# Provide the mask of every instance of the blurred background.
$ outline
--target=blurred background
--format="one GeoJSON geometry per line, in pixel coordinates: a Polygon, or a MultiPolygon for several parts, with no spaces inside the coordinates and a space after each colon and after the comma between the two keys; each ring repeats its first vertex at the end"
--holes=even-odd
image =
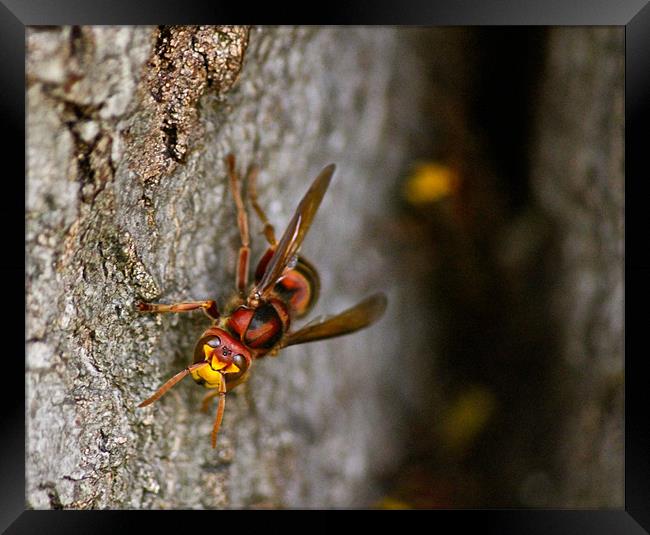
{"type": "Polygon", "coordinates": [[[403,276],[416,275],[425,297],[418,306],[434,319],[420,358],[433,360],[424,405],[409,415],[409,453],[400,468],[386,480],[387,497],[379,504],[384,507],[623,507],[623,119],[623,30],[618,28],[456,28],[419,31],[425,76],[430,76],[430,99],[425,107],[431,128],[430,141],[405,171],[396,193],[400,200],[395,216],[404,238],[403,276]]]}

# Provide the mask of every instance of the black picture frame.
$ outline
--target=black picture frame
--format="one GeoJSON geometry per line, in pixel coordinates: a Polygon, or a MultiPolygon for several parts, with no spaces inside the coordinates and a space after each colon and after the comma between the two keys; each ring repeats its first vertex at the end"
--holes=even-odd
{"type": "MultiPolygon", "coordinates": [[[[134,526],[133,513],[116,511],[25,511],[25,398],[15,394],[10,387],[19,382],[20,348],[6,343],[19,328],[21,317],[13,302],[25,302],[18,279],[25,283],[25,236],[13,231],[17,221],[24,221],[25,183],[18,178],[25,167],[25,28],[31,25],[95,24],[228,23],[278,24],[282,23],[452,25],[592,25],[625,26],[626,47],[626,84],[625,88],[626,146],[625,283],[626,357],[625,410],[625,508],[620,510],[494,510],[407,512],[378,512],[386,529],[403,525],[407,518],[399,514],[426,514],[425,522],[431,529],[452,523],[454,531],[477,526],[488,532],[605,534],[650,532],[650,451],[647,380],[642,372],[645,317],[640,311],[650,293],[650,264],[642,256],[648,223],[647,166],[645,151],[649,136],[650,64],[650,7],[647,0],[448,0],[444,3],[401,1],[398,9],[393,2],[374,2],[365,6],[347,3],[343,6],[324,6],[325,12],[307,5],[303,13],[271,4],[255,8],[222,3],[154,1],[143,2],[58,0],[0,0],[0,109],[4,133],[3,167],[5,202],[0,217],[5,255],[0,267],[4,289],[4,346],[0,452],[0,529],[10,533],[111,533],[134,526]]],[[[192,529],[215,529],[224,526],[224,516],[215,524],[200,525],[194,516],[192,529]]],[[[172,529],[169,516],[164,521],[172,529]]]]}

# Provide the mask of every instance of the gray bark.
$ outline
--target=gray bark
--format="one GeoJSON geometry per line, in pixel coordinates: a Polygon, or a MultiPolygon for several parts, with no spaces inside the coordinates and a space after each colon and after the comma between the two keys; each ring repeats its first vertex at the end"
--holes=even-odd
{"type": "Polygon", "coordinates": [[[557,383],[564,399],[561,438],[556,469],[564,480],[546,500],[548,504],[575,507],[624,507],[623,464],[624,440],[623,430],[624,330],[624,32],[621,28],[572,28],[551,30],[546,74],[540,97],[538,140],[533,166],[533,181],[539,202],[558,230],[560,246],[556,269],[558,282],[551,294],[558,330],[556,334],[562,359],[557,375],[557,383]]]}
{"type": "MultiPolygon", "coordinates": [[[[414,286],[399,282],[404,267],[394,260],[386,243],[393,231],[386,213],[392,183],[409,154],[414,132],[423,131],[418,112],[422,92],[416,56],[406,33],[391,29],[341,29],[237,28],[65,27],[28,30],[27,337],[27,506],[35,508],[194,508],[267,506],[316,507],[369,505],[377,496],[376,477],[399,464],[398,405],[416,403],[419,384],[413,362],[400,362],[400,381],[385,374],[399,348],[416,358],[418,319],[399,312],[405,303],[418,306],[414,286]],[[292,348],[256,364],[250,381],[229,395],[217,450],[210,448],[212,417],[197,410],[204,391],[187,379],[150,408],[136,409],[162,382],[189,363],[196,338],[209,323],[202,314],[143,316],[133,310],[138,299],[166,302],[216,297],[222,305],[234,287],[234,269],[239,236],[222,160],[233,151],[241,164],[260,163],[259,198],[280,233],[300,198],[321,167],[333,161],[339,168],[302,251],[321,271],[322,297],[313,315],[339,311],[379,288],[389,293],[389,312],[376,327],[341,339],[292,348]]],[[[254,260],[265,248],[258,221],[251,218],[254,260]]]]}

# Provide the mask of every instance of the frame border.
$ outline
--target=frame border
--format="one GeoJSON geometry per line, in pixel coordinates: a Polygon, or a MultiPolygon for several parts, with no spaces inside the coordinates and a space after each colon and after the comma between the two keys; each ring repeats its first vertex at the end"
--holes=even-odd
{"type": "MultiPolygon", "coordinates": [[[[336,6],[317,22],[331,24],[489,25],[601,25],[626,26],[625,93],[626,176],[633,177],[625,181],[626,204],[625,269],[626,284],[634,280],[635,293],[626,295],[625,389],[625,510],[567,510],[499,509],[434,511],[436,526],[442,521],[453,523],[454,529],[477,526],[489,533],[518,532],[535,533],[647,533],[650,528],[650,426],[646,411],[650,398],[644,376],[640,371],[644,356],[637,341],[636,352],[631,341],[641,339],[646,325],[645,318],[632,315],[632,308],[645,305],[645,297],[650,295],[650,263],[640,257],[649,220],[644,187],[649,187],[640,170],[647,172],[644,150],[649,139],[650,53],[650,7],[647,0],[474,0],[461,0],[433,3],[403,0],[397,13],[393,5],[383,0],[374,4],[371,9],[357,5],[336,6]]],[[[0,0],[0,64],[2,68],[0,88],[0,111],[7,134],[3,153],[20,169],[25,170],[25,128],[25,30],[28,25],[92,24],[215,23],[249,22],[252,17],[256,24],[312,23],[313,16],[293,10],[281,21],[277,20],[282,11],[272,6],[252,12],[233,5],[147,0],[137,3],[124,0],[86,2],[81,0],[0,0]]],[[[0,444],[0,487],[3,491],[0,503],[0,529],[8,533],[63,533],[76,532],[111,533],[133,525],[133,515],[123,511],[25,511],[25,402],[3,388],[2,437],[0,444]]],[[[4,279],[21,279],[24,286],[26,253],[23,237],[5,233],[6,260],[0,267],[4,279]]],[[[25,188],[7,172],[5,186],[10,185],[10,201],[0,212],[4,228],[8,230],[20,215],[12,212],[25,206],[25,188]]],[[[25,295],[18,284],[5,284],[5,291],[25,305],[25,295]]],[[[17,332],[19,319],[14,312],[6,317],[7,332],[17,332]]],[[[5,366],[21,367],[14,351],[6,351],[5,366]]],[[[382,519],[403,528],[404,517],[387,516],[382,519]]],[[[168,528],[174,527],[168,514],[164,521],[168,528]]],[[[341,526],[337,517],[331,528],[341,526]]],[[[187,529],[188,525],[179,523],[178,527],[187,529]]]]}

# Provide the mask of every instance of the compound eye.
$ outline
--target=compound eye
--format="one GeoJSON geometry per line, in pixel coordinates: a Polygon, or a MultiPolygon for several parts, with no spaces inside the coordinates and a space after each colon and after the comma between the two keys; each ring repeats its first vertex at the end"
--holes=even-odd
{"type": "Polygon", "coordinates": [[[247,363],[245,358],[242,354],[238,354],[233,357],[233,362],[240,370],[244,371],[247,367],[247,363]]]}
{"type": "Polygon", "coordinates": [[[206,342],[207,345],[213,348],[218,348],[221,344],[221,340],[220,338],[215,336],[215,337],[206,342]]]}

